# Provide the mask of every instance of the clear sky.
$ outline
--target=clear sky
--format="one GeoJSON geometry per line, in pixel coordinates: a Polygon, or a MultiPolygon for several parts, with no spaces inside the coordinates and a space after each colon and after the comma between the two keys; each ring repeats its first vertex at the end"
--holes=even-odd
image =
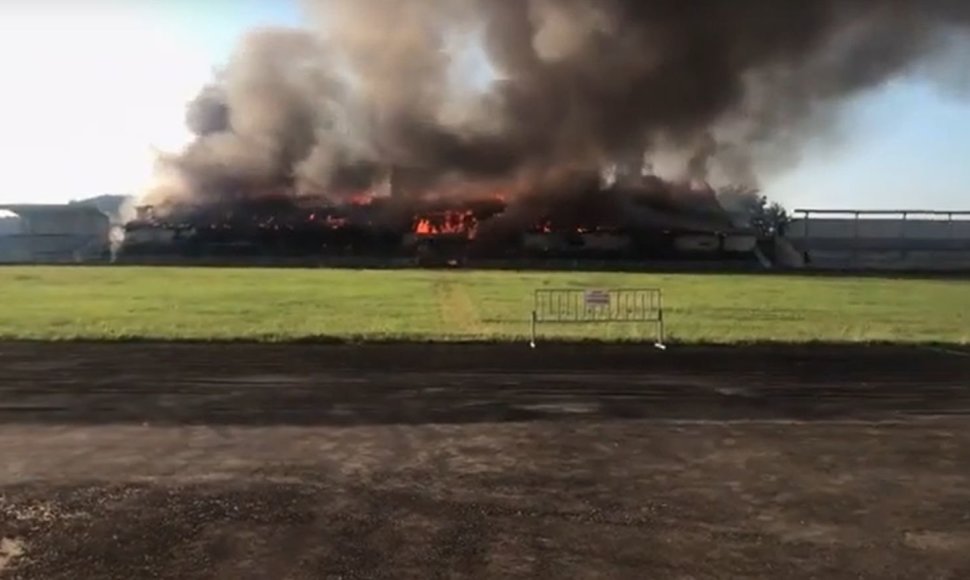
{"type": "MultiPolygon", "coordinates": [[[[172,149],[189,138],[184,128],[184,105],[207,79],[212,67],[223,62],[244,30],[261,25],[297,25],[300,20],[296,0],[142,0],[12,0],[0,3],[0,69],[3,81],[0,93],[0,202],[59,202],[106,193],[136,193],[151,172],[153,146],[172,149]]],[[[897,80],[847,106],[838,134],[807,145],[796,168],[765,180],[765,193],[789,207],[970,209],[970,98],[940,89],[924,79],[914,77],[897,80]]]]}

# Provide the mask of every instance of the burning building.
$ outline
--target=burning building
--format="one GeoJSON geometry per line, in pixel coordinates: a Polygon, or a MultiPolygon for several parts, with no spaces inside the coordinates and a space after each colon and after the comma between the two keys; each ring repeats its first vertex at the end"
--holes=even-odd
{"type": "Polygon", "coordinates": [[[562,182],[569,190],[505,196],[500,192],[467,196],[426,192],[420,194],[365,192],[340,200],[282,194],[199,205],[167,206],[161,213],[151,206],[139,207],[138,218],[128,224],[124,247],[128,258],[156,254],[217,257],[221,256],[308,257],[349,256],[394,256],[459,262],[469,258],[571,257],[626,258],[662,258],[751,252],[755,238],[721,208],[711,187],[682,185],[679,189],[656,177],[646,177],[632,183],[606,183],[598,176],[573,174],[562,182]],[[738,240],[751,239],[750,247],[739,251],[738,240]]]}
{"type": "Polygon", "coordinates": [[[187,122],[196,138],[182,151],[160,157],[155,182],[142,201],[152,208],[127,227],[126,252],[177,246],[181,252],[288,253],[397,253],[460,246],[472,254],[573,253],[652,255],[733,250],[751,245],[719,206],[709,185],[738,184],[756,189],[758,167],[793,157],[801,138],[816,131],[831,107],[942,51],[970,20],[970,8],[949,0],[820,0],[816,2],[621,0],[308,0],[306,28],[257,30],[246,36],[228,63],[188,107],[187,122]]]}

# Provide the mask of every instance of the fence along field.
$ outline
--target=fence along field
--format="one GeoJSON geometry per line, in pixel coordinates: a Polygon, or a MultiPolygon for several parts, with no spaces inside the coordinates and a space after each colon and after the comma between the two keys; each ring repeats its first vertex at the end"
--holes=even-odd
{"type": "MultiPolygon", "coordinates": [[[[946,280],[710,275],[673,275],[564,273],[295,270],[243,269],[13,267],[0,269],[0,337],[7,339],[63,340],[72,339],[237,340],[280,341],[327,339],[372,340],[517,340],[527,346],[536,289],[657,288],[663,291],[665,327],[668,342],[740,343],[745,342],[872,342],[970,344],[970,281],[946,280]]],[[[642,341],[649,347],[655,340],[655,329],[646,325],[602,324],[598,325],[556,325],[542,328],[542,339],[642,341]]]]}

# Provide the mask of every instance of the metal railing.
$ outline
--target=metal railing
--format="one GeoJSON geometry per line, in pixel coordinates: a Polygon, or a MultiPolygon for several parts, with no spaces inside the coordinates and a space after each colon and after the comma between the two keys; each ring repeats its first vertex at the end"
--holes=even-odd
{"type": "Polygon", "coordinates": [[[601,290],[546,289],[535,291],[533,308],[531,316],[531,337],[530,346],[536,349],[539,324],[640,324],[653,326],[655,330],[655,347],[665,350],[665,327],[662,290],[656,289],[621,289],[601,290]]]}

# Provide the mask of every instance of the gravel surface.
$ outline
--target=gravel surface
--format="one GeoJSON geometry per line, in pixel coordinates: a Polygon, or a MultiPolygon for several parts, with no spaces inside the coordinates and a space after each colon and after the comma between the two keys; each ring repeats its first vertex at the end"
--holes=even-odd
{"type": "Polygon", "coordinates": [[[548,346],[533,352],[519,346],[456,345],[312,346],[10,343],[0,348],[0,578],[880,578],[968,578],[970,568],[970,355],[953,350],[845,347],[683,348],[661,353],[645,347],[548,346]]]}

